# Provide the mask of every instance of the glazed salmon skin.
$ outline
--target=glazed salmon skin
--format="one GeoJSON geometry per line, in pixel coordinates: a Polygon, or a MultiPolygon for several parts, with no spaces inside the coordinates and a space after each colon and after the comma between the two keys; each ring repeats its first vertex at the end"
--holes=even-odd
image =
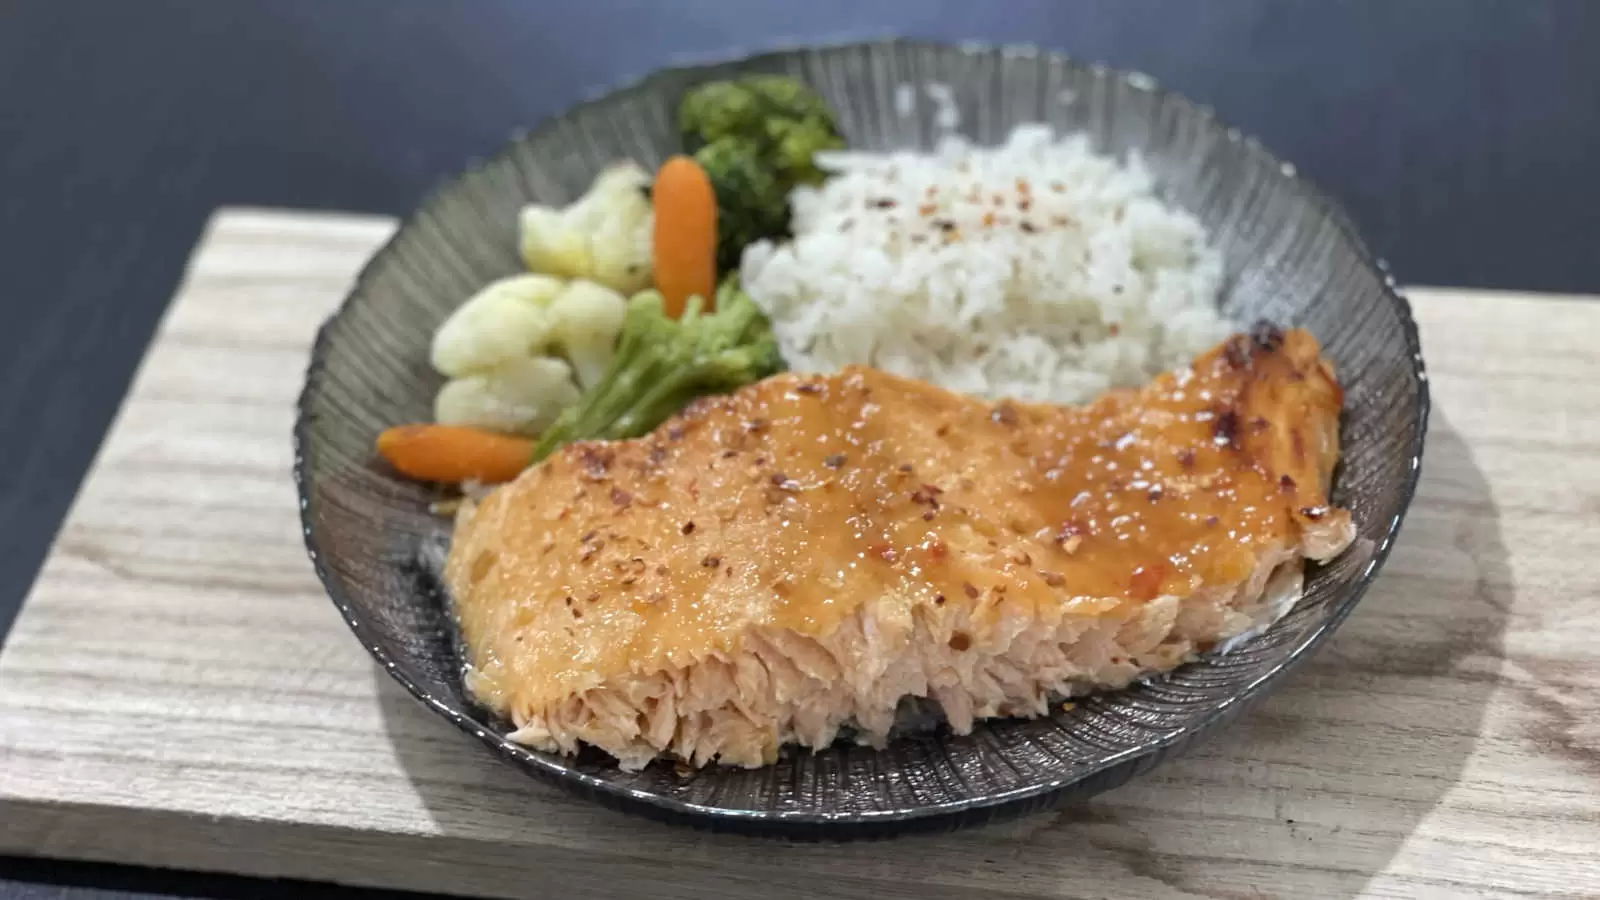
{"type": "Polygon", "coordinates": [[[1341,390],[1310,333],[1259,326],[1201,355],[1191,367],[1080,407],[988,402],[862,367],[827,376],[782,374],[723,397],[703,399],[644,439],[570,445],[460,514],[445,572],[470,657],[469,686],[479,700],[516,723],[513,739],[543,750],[569,752],[588,742],[635,769],[660,756],[752,767],[772,762],[784,743],[826,747],[846,725],[874,744],[886,740],[903,696],[932,697],[959,734],[983,717],[1043,715],[1054,698],[1126,685],[1137,677],[1175,667],[1216,642],[1259,624],[1267,580],[1343,551],[1355,534],[1349,514],[1328,502],[1329,481],[1338,457],[1341,390]]]}

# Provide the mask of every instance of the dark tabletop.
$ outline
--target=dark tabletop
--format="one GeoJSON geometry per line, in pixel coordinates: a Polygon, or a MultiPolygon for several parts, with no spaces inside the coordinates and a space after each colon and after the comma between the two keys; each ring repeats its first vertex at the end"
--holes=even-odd
{"type": "MultiPolygon", "coordinates": [[[[431,184],[525,126],[598,88],[680,57],[801,39],[892,34],[1034,43],[1153,75],[1253,134],[1346,204],[1370,241],[1407,282],[1582,292],[1600,292],[1600,3],[1592,0],[960,0],[260,0],[0,0],[0,361],[0,633],[10,623],[208,215],[219,204],[251,204],[405,213],[431,184]]],[[[320,896],[303,885],[0,858],[0,898],[320,896]]]]}

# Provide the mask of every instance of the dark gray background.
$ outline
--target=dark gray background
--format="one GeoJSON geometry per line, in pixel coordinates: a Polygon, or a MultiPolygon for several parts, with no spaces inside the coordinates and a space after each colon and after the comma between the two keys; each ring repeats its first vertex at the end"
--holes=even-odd
{"type": "MultiPolygon", "coordinates": [[[[0,0],[0,394],[0,633],[10,623],[206,218],[217,205],[239,203],[405,213],[430,185],[523,127],[600,87],[682,57],[798,39],[892,34],[1034,43],[1153,75],[1255,135],[1346,204],[1370,241],[1406,281],[1520,289],[1600,292],[1600,178],[1593,163],[1600,143],[1600,3],[1589,0],[806,0],[240,0],[0,0]]],[[[304,886],[0,858],[0,898],[314,895],[304,886]]]]}

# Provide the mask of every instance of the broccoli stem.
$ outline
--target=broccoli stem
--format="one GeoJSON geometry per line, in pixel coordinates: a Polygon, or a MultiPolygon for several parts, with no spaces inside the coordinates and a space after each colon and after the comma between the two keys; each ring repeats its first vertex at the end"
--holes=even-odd
{"type": "Polygon", "coordinates": [[[631,300],[617,351],[604,376],[542,436],[534,450],[532,462],[539,462],[563,444],[586,439],[626,439],[647,433],[699,395],[728,391],[765,377],[782,368],[764,319],[751,301],[735,288],[720,291],[717,313],[701,316],[699,299],[693,299],[681,319],[673,321],[662,313],[660,296],[650,291],[631,300]]]}

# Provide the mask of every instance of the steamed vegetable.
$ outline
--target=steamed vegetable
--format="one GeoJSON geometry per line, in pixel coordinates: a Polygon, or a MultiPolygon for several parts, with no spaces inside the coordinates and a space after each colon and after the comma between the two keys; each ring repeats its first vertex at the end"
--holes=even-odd
{"type": "Polygon", "coordinates": [[[526,357],[549,341],[552,324],[546,308],[567,286],[561,279],[543,275],[524,274],[501,279],[485,287],[454,311],[435,333],[431,348],[431,361],[434,368],[445,376],[458,377],[489,370],[514,359],[526,357]]]}
{"type": "Polygon", "coordinates": [[[628,302],[620,293],[587,280],[566,281],[549,275],[523,274],[494,281],[456,310],[435,333],[430,355],[435,368],[450,379],[435,398],[435,419],[443,424],[469,425],[508,433],[533,434],[543,430],[588,387],[598,382],[613,356],[628,302]]]}
{"type": "Polygon", "coordinates": [[[568,409],[540,439],[531,458],[538,463],[560,446],[578,440],[631,438],[646,434],[698,396],[731,391],[782,370],[783,364],[767,320],[747,295],[730,282],[719,291],[716,313],[702,314],[700,300],[691,300],[682,318],[675,320],[666,315],[659,292],[644,292],[630,300],[617,353],[600,384],[586,392],[579,404],[568,409]]]}
{"type": "Polygon", "coordinates": [[[646,191],[651,179],[648,173],[634,162],[615,164],[600,173],[584,196],[563,209],[533,204],[523,208],[519,216],[521,256],[529,271],[566,278],[591,280],[628,296],[651,285],[650,227],[651,207],[646,191]]]}
{"type": "Polygon", "coordinates": [[[377,437],[376,447],[380,455],[405,476],[419,480],[457,483],[474,480],[489,483],[498,483],[514,479],[526,465],[533,446],[530,440],[469,428],[427,424],[397,426],[386,430],[377,437]]]}
{"type": "Polygon", "coordinates": [[[570,283],[551,303],[548,310],[552,323],[549,344],[571,364],[579,386],[586,389],[595,385],[603,376],[615,352],[627,308],[627,300],[622,294],[593,282],[578,280],[570,283]]]}
{"type": "Polygon", "coordinates": [[[797,185],[818,183],[824,176],[814,163],[814,153],[845,146],[831,111],[818,93],[790,77],[759,74],[731,81],[710,82],[692,89],[680,102],[678,123],[686,143],[713,182],[719,205],[718,267],[724,272],[736,268],[744,247],[754,240],[781,236],[788,228],[787,194],[797,185]]]}
{"type": "Polygon", "coordinates": [[[556,358],[527,356],[508,361],[495,368],[449,380],[435,397],[434,419],[441,424],[478,427],[508,434],[534,435],[542,431],[554,422],[561,412],[578,401],[581,392],[573,382],[572,371],[566,362],[556,358]]]}
{"type": "Polygon", "coordinates": [[[717,208],[716,197],[705,170],[692,158],[674,155],[658,171],[652,193],[654,224],[652,247],[656,288],[662,294],[665,313],[672,318],[680,318],[690,297],[700,297],[712,309],[716,282],[717,208]]]}

